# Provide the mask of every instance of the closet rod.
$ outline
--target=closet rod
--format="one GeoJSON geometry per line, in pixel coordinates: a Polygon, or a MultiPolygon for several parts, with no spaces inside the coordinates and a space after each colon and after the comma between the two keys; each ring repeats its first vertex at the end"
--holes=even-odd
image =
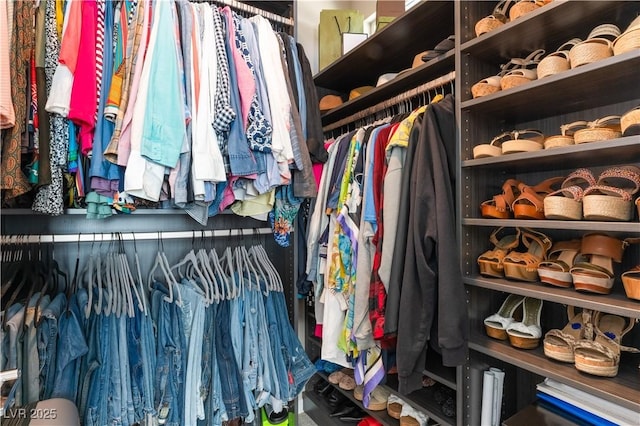
{"type": "Polygon", "coordinates": [[[233,9],[242,11],[256,15],[260,15],[267,19],[271,21],[276,22],[292,27],[295,25],[293,19],[284,17],[276,14],[244,3],[240,1],[234,0],[212,0],[213,4],[214,3],[220,4],[228,6],[233,9]]]}
{"type": "Polygon", "coordinates": [[[28,235],[3,235],[0,240],[0,244],[24,244],[47,243],[63,243],[125,241],[157,240],[180,239],[208,237],[219,237],[242,236],[249,237],[259,234],[272,234],[272,228],[248,228],[246,229],[193,230],[195,231],[141,232],[100,233],[65,234],[45,235],[34,234],[28,235]]]}
{"type": "Polygon", "coordinates": [[[443,86],[455,80],[455,71],[452,71],[447,74],[413,88],[358,112],[350,116],[323,127],[323,132],[327,132],[339,128],[343,126],[370,116],[380,111],[387,109],[392,106],[415,97],[432,89],[443,86]]]}

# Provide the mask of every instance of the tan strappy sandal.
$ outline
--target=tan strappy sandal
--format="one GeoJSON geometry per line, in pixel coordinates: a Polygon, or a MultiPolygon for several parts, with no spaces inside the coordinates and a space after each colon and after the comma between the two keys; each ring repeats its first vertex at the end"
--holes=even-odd
{"type": "Polygon", "coordinates": [[[484,276],[501,278],[504,277],[504,272],[503,261],[505,256],[512,250],[518,247],[520,243],[520,228],[515,228],[517,233],[502,235],[501,232],[507,228],[501,227],[494,230],[490,237],[490,241],[494,246],[494,248],[485,252],[479,256],[477,260],[480,270],[480,274],[484,276]],[[497,235],[501,235],[499,240],[497,235]]]}
{"type": "Polygon", "coordinates": [[[635,319],[631,318],[626,318],[615,315],[605,314],[598,312],[594,318],[594,322],[595,336],[594,340],[581,340],[575,343],[574,349],[575,367],[580,371],[590,374],[603,377],[615,377],[618,373],[621,351],[636,353],[640,353],[638,349],[621,345],[621,340],[635,325],[635,319]]]}
{"type": "Polygon", "coordinates": [[[551,239],[542,233],[530,229],[522,228],[522,239],[523,243],[527,249],[525,253],[514,251],[510,252],[503,260],[504,272],[506,278],[522,281],[537,282],[538,278],[537,270],[540,262],[546,260],[548,251],[552,245],[551,239]]]}
{"type": "Polygon", "coordinates": [[[587,122],[583,120],[577,121],[560,126],[560,130],[561,134],[557,135],[550,136],[545,139],[544,144],[545,149],[551,149],[560,147],[573,145],[575,144],[574,135],[576,131],[585,128],[587,124],[587,122]]]}
{"type": "Polygon", "coordinates": [[[635,267],[622,273],[621,277],[627,298],[636,300],[640,300],[640,265],[636,265],[635,267]]]}
{"type": "Polygon", "coordinates": [[[612,42],[620,35],[620,30],[616,25],[610,24],[602,24],[593,29],[585,40],[572,47],[569,53],[571,69],[613,56],[612,42]]]}
{"type": "Polygon", "coordinates": [[[492,14],[479,20],[475,25],[475,29],[476,37],[494,30],[505,24],[508,20],[508,11],[515,1],[512,0],[503,0],[498,2],[493,10],[492,14]]]}
{"type": "Polygon", "coordinates": [[[537,79],[537,67],[542,57],[545,53],[545,49],[537,49],[528,56],[514,68],[506,73],[500,80],[501,89],[505,90],[525,84],[537,79]]]}
{"type": "Polygon", "coordinates": [[[532,152],[542,150],[544,147],[544,135],[541,131],[534,129],[526,129],[522,130],[515,130],[510,133],[511,139],[502,142],[502,154],[507,154],[523,152],[532,152]]]}
{"type": "Polygon", "coordinates": [[[567,314],[569,322],[561,329],[553,329],[548,331],[545,335],[543,343],[544,353],[548,358],[554,359],[563,362],[574,363],[574,347],[577,342],[581,340],[593,340],[593,322],[592,324],[593,311],[588,309],[584,309],[580,312],[576,313],[574,306],[567,306],[567,314]]]}

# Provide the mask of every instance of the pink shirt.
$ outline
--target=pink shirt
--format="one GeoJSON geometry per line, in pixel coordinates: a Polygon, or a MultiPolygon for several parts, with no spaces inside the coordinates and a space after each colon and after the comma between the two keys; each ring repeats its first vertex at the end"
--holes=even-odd
{"type": "MultiPolygon", "coordinates": [[[[95,115],[97,107],[97,99],[95,95],[97,90],[95,45],[96,47],[97,6],[95,0],[80,1],[82,21],[75,73],[68,57],[65,63],[74,74],[68,118],[80,127],[79,145],[82,153],[86,155],[91,150],[93,143],[93,134],[95,126],[95,115]]],[[[68,27],[65,37],[70,29],[72,33],[76,29],[68,27]]]]}

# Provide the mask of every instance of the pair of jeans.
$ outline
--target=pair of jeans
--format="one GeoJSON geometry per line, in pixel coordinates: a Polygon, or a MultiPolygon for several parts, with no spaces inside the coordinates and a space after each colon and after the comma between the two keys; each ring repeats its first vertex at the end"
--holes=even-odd
{"type": "Polygon", "coordinates": [[[183,419],[182,410],[184,406],[184,386],[186,363],[186,344],[180,309],[175,300],[171,303],[162,299],[168,292],[163,285],[156,282],[154,285],[155,289],[153,293],[153,309],[157,316],[157,349],[156,372],[154,386],[155,405],[158,412],[158,421],[160,425],[179,426],[183,419]]]}
{"type": "MultiPolygon", "coordinates": [[[[257,352],[256,385],[255,393],[256,405],[260,408],[271,400],[271,405],[280,412],[283,404],[281,400],[276,400],[273,396],[278,386],[275,380],[275,367],[271,345],[263,297],[262,293],[257,289],[252,289],[249,293],[249,306],[250,318],[248,323],[254,322],[255,326],[255,343],[254,347],[257,352]]],[[[251,360],[256,355],[251,352],[249,355],[251,360]]],[[[249,350],[253,350],[252,345],[249,350]]]]}
{"type": "Polygon", "coordinates": [[[288,316],[285,298],[283,292],[273,292],[269,294],[274,298],[275,302],[276,312],[279,316],[279,321],[283,343],[287,347],[288,359],[288,368],[290,388],[290,400],[293,400],[304,388],[307,382],[315,373],[316,369],[308,357],[300,341],[292,327],[288,316]]]}
{"type": "Polygon", "coordinates": [[[127,336],[127,315],[122,315],[116,318],[117,329],[118,337],[117,341],[118,347],[118,364],[121,366],[119,370],[121,379],[120,381],[121,391],[121,417],[123,424],[130,425],[135,422],[135,417],[133,399],[131,389],[131,376],[129,356],[127,336]]]}
{"type": "Polygon", "coordinates": [[[267,323],[267,327],[274,365],[274,389],[272,389],[272,399],[276,402],[271,404],[275,412],[279,412],[278,407],[278,400],[285,404],[289,399],[289,378],[287,365],[285,361],[287,357],[287,351],[282,338],[274,301],[272,296],[273,292],[263,297],[267,323]]]}
{"type": "Polygon", "coordinates": [[[231,336],[231,322],[238,319],[232,319],[230,313],[230,301],[224,300],[219,303],[217,308],[215,345],[221,384],[222,397],[226,410],[229,419],[241,417],[245,418],[250,414],[245,400],[240,394],[240,385],[242,382],[242,377],[238,366],[235,359],[231,336]]]}
{"type": "Polygon", "coordinates": [[[88,351],[88,347],[84,331],[78,318],[81,318],[82,313],[78,304],[78,297],[74,294],[69,301],[69,307],[61,315],[59,319],[59,328],[57,348],[55,380],[51,396],[54,398],[63,398],[75,401],[77,396],[80,360],[88,351]]]}
{"type": "Polygon", "coordinates": [[[203,426],[218,425],[228,419],[225,406],[222,399],[222,386],[218,367],[216,343],[217,337],[217,316],[218,304],[213,303],[205,309],[205,330],[203,338],[203,345],[202,366],[203,370],[201,394],[204,400],[205,410],[205,420],[198,423],[203,426]]]}
{"type": "Polygon", "coordinates": [[[127,340],[129,360],[130,378],[131,391],[134,414],[134,421],[138,423],[143,424],[146,418],[155,415],[153,391],[153,367],[156,363],[156,358],[151,317],[140,310],[137,304],[134,307],[134,316],[131,318],[127,318],[127,340]]]}
{"type": "Polygon", "coordinates": [[[22,371],[21,369],[22,381],[22,403],[25,404],[38,401],[40,389],[39,364],[39,355],[37,343],[37,315],[41,310],[47,306],[51,299],[47,294],[41,297],[41,293],[37,292],[30,299],[25,313],[23,334],[22,371]]]}
{"type": "Polygon", "coordinates": [[[87,334],[89,338],[89,348],[86,365],[81,375],[83,383],[79,407],[81,416],[81,424],[88,426],[102,426],[108,424],[108,413],[111,366],[110,368],[113,341],[112,337],[110,319],[102,315],[96,315],[92,310],[87,334]]]}
{"type": "Polygon", "coordinates": [[[198,418],[204,418],[204,408],[200,393],[202,374],[202,359],[205,311],[203,295],[195,288],[196,282],[189,283],[186,279],[179,285],[182,301],[181,312],[185,335],[187,361],[186,366],[184,388],[184,409],[183,426],[196,425],[198,418]]]}
{"type": "Polygon", "coordinates": [[[54,298],[42,312],[38,329],[38,345],[40,373],[40,380],[42,391],[41,398],[46,399],[51,398],[55,381],[56,358],[57,354],[58,324],[58,319],[63,311],[66,307],[66,298],[64,294],[60,293],[54,298]]]}

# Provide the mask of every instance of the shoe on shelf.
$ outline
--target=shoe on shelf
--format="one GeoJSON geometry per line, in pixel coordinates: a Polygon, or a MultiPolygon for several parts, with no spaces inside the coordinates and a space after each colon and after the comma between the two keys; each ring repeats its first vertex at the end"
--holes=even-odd
{"type": "Polygon", "coordinates": [[[621,351],[625,351],[635,353],[640,353],[638,349],[621,345],[621,340],[635,325],[635,319],[631,318],[629,319],[614,315],[599,312],[594,316],[595,340],[582,340],[577,342],[574,347],[575,367],[580,371],[597,376],[608,377],[615,377],[618,372],[621,351]]]}
{"type": "Polygon", "coordinates": [[[545,180],[534,186],[529,186],[523,183],[520,186],[520,195],[512,202],[512,211],[516,219],[532,219],[541,220],[545,219],[544,208],[544,198],[558,189],[564,178],[562,177],[554,177],[545,180]]]}
{"type": "Polygon", "coordinates": [[[402,409],[406,402],[397,396],[393,394],[391,394],[388,399],[387,404],[387,412],[389,415],[391,417],[399,420],[401,415],[402,409]]]}
{"type": "Polygon", "coordinates": [[[551,239],[542,233],[526,228],[522,228],[522,240],[525,247],[527,248],[527,252],[522,252],[512,251],[505,257],[503,261],[505,277],[509,279],[532,282],[538,282],[538,276],[537,270],[540,263],[547,259],[547,253],[552,245],[551,239]]]}
{"type": "Polygon", "coordinates": [[[514,68],[507,72],[500,80],[500,85],[502,90],[507,90],[538,79],[537,70],[538,65],[542,57],[545,53],[545,49],[538,49],[529,54],[522,63],[520,63],[514,68]]]}
{"type": "Polygon", "coordinates": [[[520,189],[519,189],[521,182],[515,179],[507,179],[502,186],[502,193],[493,196],[491,200],[488,200],[481,203],[481,213],[483,218],[507,219],[512,217],[511,207],[513,202],[520,193],[520,189]]]}
{"type": "Polygon", "coordinates": [[[600,118],[593,121],[585,122],[580,129],[576,130],[574,134],[574,143],[578,144],[602,141],[620,138],[622,135],[621,125],[620,123],[621,117],[617,115],[612,115],[600,118]]]}
{"type": "Polygon", "coordinates": [[[508,338],[506,331],[509,325],[514,322],[513,316],[516,310],[524,302],[524,296],[509,294],[502,304],[497,313],[493,314],[486,318],[484,320],[485,329],[488,336],[500,340],[507,340],[508,338]]]}
{"type": "Polygon", "coordinates": [[[402,406],[402,410],[399,418],[400,422],[400,426],[427,426],[429,418],[426,414],[416,409],[409,404],[405,404],[402,406]]]}
{"type": "Polygon", "coordinates": [[[633,215],[633,197],[640,189],[640,168],[634,165],[626,165],[628,166],[612,167],[602,172],[598,178],[597,184],[586,189],[583,196],[583,210],[584,218],[588,220],[617,221],[629,221],[633,215]]]}
{"type": "Polygon", "coordinates": [[[580,38],[573,38],[563,44],[554,52],[548,55],[540,61],[537,68],[538,78],[541,79],[545,77],[557,74],[571,69],[569,56],[569,52],[571,48],[582,41],[580,38]]]}
{"type": "Polygon", "coordinates": [[[522,349],[533,349],[538,347],[542,334],[542,330],[540,324],[540,319],[543,301],[539,299],[529,297],[525,297],[523,301],[523,320],[520,322],[513,322],[508,326],[506,331],[512,346],[522,349]]]}
{"type": "Polygon", "coordinates": [[[510,133],[511,139],[507,140],[502,143],[502,154],[509,154],[523,152],[532,152],[542,150],[544,147],[545,136],[542,132],[536,129],[522,129],[520,130],[514,130],[510,133]]]}
{"type": "Polygon", "coordinates": [[[574,363],[574,349],[575,343],[581,340],[593,340],[593,325],[592,321],[594,312],[588,309],[584,309],[580,312],[576,313],[574,306],[567,306],[567,314],[569,322],[564,326],[562,330],[558,329],[549,330],[545,335],[543,343],[544,353],[548,358],[554,359],[563,362],[574,363]]]}
{"type": "Polygon", "coordinates": [[[484,276],[500,278],[504,277],[503,259],[510,251],[518,247],[520,243],[520,229],[515,227],[516,233],[510,233],[503,235],[500,234],[506,227],[501,227],[494,230],[490,237],[490,241],[494,246],[494,248],[485,252],[479,256],[477,260],[480,270],[480,274],[484,276]],[[497,235],[501,235],[499,241],[497,235]]]}
{"type": "Polygon", "coordinates": [[[620,30],[616,25],[610,24],[602,24],[595,27],[584,41],[578,43],[571,48],[569,53],[570,61],[572,69],[584,65],[613,56],[612,42],[620,35],[620,30]]]}
{"type": "Polygon", "coordinates": [[[493,10],[492,14],[481,19],[475,24],[475,28],[476,37],[494,30],[505,24],[508,20],[508,10],[513,4],[514,0],[503,0],[498,2],[493,10]]]}
{"type": "Polygon", "coordinates": [[[518,0],[511,8],[509,12],[509,18],[511,22],[537,9],[545,4],[545,2],[540,0],[518,0]]]}
{"type": "Polygon", "coordinates": [[[581,241],[579,239],[554,243],[550,251],[547,259],[539,263],[538,268],[538,275],[541,282],[558,287],[568,288],[572,286],[572,279],[570,271],[579,253],[581,245],[581,241]]]}
{"type": "Polygon", "coordinates": [[[640,300],[640,265],[636,265],[635,267],[622,273],[621,277],[627,298],[636,300],[640,300]]]}
{"type": "Polygon", "coordinates": [[[351,369],[347,368],[343,368],[342,370],[336,371],[332,373],[328,376],[328,381],[334,385],[338,385],[343,378],[348,377],[353,377],[355,372],[351,369]]]}
{"type": "Polygon", "coordinates": [[[581,168],[571,172],[562,183],[561,188],[548,194],[543,200],[544,208],[544,215],[547,219],[556,220],[581,220],[583,211],[583,201],[584,190],[592,186],[596,185],[596,180],[591,171],[585,168],[581,168]]]}
{"type": "Polygon", "coordinates": [[[600,294],[610,294],[614,282],[614,273],[613,262],[621,263],[624,251],[628,243],[605,234],[599,233],[591,233],[583,236],[579,255],[570,271],[574,287],[577,290],[600,294]]]}

